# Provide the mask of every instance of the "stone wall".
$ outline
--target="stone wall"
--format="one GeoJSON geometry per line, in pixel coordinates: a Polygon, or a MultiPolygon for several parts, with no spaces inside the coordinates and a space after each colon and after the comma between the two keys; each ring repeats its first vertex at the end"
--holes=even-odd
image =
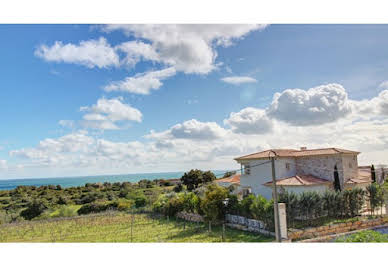
{"type": "Polygon", "coordinates": [[[180,212],[176,214],[177,219],[178,218],[183,219],[187,221],[196,222],[203,222],[204,220],[202,216],[198,214],[193,213],[181,212],[180,212]]]}
{"type": "Polygon", "coordinates": [[[251,219],[241,216],[227,214],[225,218],[226,218],[227,226],[237,229],[245,231],[261,233],[274,236],[274,233],[266,230],[265,228],[265,224],[261,221],[253,219],[251,219]]]}
{"type": "Polygon", "coordinates": [[[288,233],[288,238],[291,240],[314,238],[348,232],[356,230],[370,228],[375,226],[388,224],[388,215],[380,218],[370,220],[366,219],[352,222],[342,223],[324,226],[303,229],[297,230],[299,229],[290,229],[288,233]]]}

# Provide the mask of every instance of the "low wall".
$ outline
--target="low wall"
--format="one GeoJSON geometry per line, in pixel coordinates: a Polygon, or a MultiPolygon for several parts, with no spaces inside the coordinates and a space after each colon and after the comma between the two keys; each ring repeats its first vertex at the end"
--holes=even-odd
{"type": "Polygon", "coordinates": [[[342,223],[324,226],[308,228],[304,229],[290,229],[288,233],[288,238],[291,240],[307,239],[311,238],[315,238],[343,233],[361,229],[371,228],[377,226],[387,224],[388,226],[388,216],[384,216],[376,219],[366,220],[368,219],[351,222],[342,223]]]}
{"type": "Polygon", "coordinates": [[[225,218],[226,218],[227,226],[241,230],[245,231],[262,233],[264,234],[271,235],[275,235],[274,233],[266,230],[265,228],[265,224],[261,221],[253,219],[251,219],[241,216],[227,214],[225,218]]]}
{"type": "Polygon", "coordinates": [[[176,214],[177,219],[178,218],[183,219],[187,221],[196,222],[203,222],[204,220],[202,216],[198,214],[193,213],[181,212],[180,212],[176,214]]]}

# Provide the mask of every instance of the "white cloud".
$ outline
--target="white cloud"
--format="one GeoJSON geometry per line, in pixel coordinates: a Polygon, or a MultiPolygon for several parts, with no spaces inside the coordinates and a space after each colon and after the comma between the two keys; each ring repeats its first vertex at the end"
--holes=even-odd
{"type": "Polygon", "coordinates": [[[250,77],[244,76],[230,76],[232,77],[227,77],[220,79],[224,82],[229,83],[234,85],[238,85],[248,83],[255,83],[258,81],[255,79],[250,77]]]}
{"type": "Polygon", "coordinates": [[[304,126],[309,125],[317,125],[337,121],[337,120],[346,116],[351,112],[351,105],[345,90],[340,84],[327,84],[305,90],[297,89],[288,89],[280,93],[275,94],[271,105],[268,110],[268,114],[269,116],[288,123],[292,125],[304,126]]]}
{"type": "Polygon", "coordinates": [[[213,122],[202,122],[192,119],[175,125],[166,131],[158,133],[152,131],[151,134],[147,135],[148,138],[157,139],[182,139],[203,140],[208,140],[220,138],[226,133],[226,130],[218,125],[217,123],[213,122]]]}
{"type": "Polygon", "coordinates": [[[379,88],[387,90],[388,88],[388,80],[381,82],[379,86],[379,88]]]}
{"type": "Polygon", "coordinates": [[[135,66],[139,61],[143,59],[143,60],[156,61],[154,62],[160,61],[158,53],[157,53],[151,45],[140,41],[130,41],[122,43],[114,48],[118,49],[126,54],[125,60],[124,58],[124,63],[130,66],[135,66]]]}
{"type": "Polygon", "coordinates": [[[120,63],[119,57],[114,48],[107,42],[105,38],[102,37],[96,40],[81,41],[78,45],[69,43],[67,45],[57,40],[52,46],[42,45],[35,50],[35,55],[42,58],[47,61],[57,62],[72,63],[87,66],[85,67],[92,68],[96,67],[101,68],[105,68],[113,66],[118,67],[120,63]]]}
{"type": "Polygon", "coordinates": [[[377,97],[373,97],[372,99],[366,99],[357,101],[351,100],[353,101],[350,101],[352,106],[354,115],[359,116],[365,117],[376,116],[388,116],[388,90],[382,90],[377,97]]]}
{"type": "Polygon", "coordinates": [[[236,113],[232,112],[229,118],[224,120],[224,124],[231,126],[232,130],[236,133],[249,134],[261,134],[270,132],[272,130],[273,124],[266,114],[265,110],[256,108],[248,107],[236,113]]]}
{"type": "Polygon", "coordinates": [[[96,104],[89,107],[85,106],[80,108],[81,111],[88,112],[83,117],[83,119],[80,123],[82,127],[88,128],[106,130],[116,130],[121,128],[114,122],[125,121],[131,121],[142,122],[142,113],[136,108],[132,107],[128,104],[123,103],[121,97],[118,98],[109,99],[103,98],[99,99],[96,104]]]}
{"type": "Polygon", "coordinates": [[[172,67],[161,70],[154,71],[138,74],[133,77],[128,77],[124,80],[116,82],[111,83],[104,88],[105,91],[121,91],[145,95],[150,94],[151,90],[157,90],[164,84],[160,81],[175,75],[176,73],[175,69],[172,67]]]}
{"type": "Polygon", "coordinates": [[[148,59],[166,64],[175,67],[177,71],[182,71],[186,73],[194,73],[205,74],[211,72],[215,67],[215,61],[217,54],[215,47],[220,45],[225,46],[231,45],[233,41],[240,39],[252,31],[263,29],[267,25],[247,25],[237,24],[229,25],[225,24],[209,25],[190,25],[186,24],[174,25],[170,24],[166,25],[153,25],[149,24],[141,25],[124,25],[115,24],[103,26],[103,30],[109,32],[115,30],[122,30],[128,35],[145,40],[149,41],[152,48],[147,46],[146,50],[144,44],[140,49],[136,43],[136,49],[129,49],[129,58],[131,63],[137,61],[136,56],[132,56],[136,52],[142,56],[146,55],[148,59]]]}
{"type": "Polygon", "coordinates": [[[87,152],[90,145],[94,144],[94,140],[92,137],[88,136],[86,131],[80,131],[66,135],[56,139],[48,138],[44,140],[40,141],[36,148],[26,148],[15,150],[10,151],[10,155],[30,159],[42,160],[46,161],[51,160],[55,160],[57,156],[52,157],[52,155],[61,154],[80,152],[87,152]]]}
{"type": "Polygon", "coordinates": [[[0,169],[7,169],[8,168],[7,161],[5,160],[0,160],[0,169]]]}
{"type": "Polygon", "coordinates": [[[122,102],[122,98],[116,98],[110,99],[102,98],[98,99],[97,103],[89,107],[85,106],[80,108],[81,111],[85,111],[90,112],[86,120],[95,120],[100,121],[105,119],[101,119],[102,116],[111,121],[121,121],[123,120],[141,122],[142,120],[142,113],[138,109],[134,108],[129,105],[122,102]],[[92,118],[98,118],[96,119],[90,119],[92,118]]]}
{"type": "Polygon", "coordinates": [[[74,128],[75,124],[76,123],[72,120],[61,120],[57,123],[63,127],[74,128]]]}
{"type": "MultiPolygon", "coordinates": [[[[305,123],[294,125],[278,119],[272,119],[269,126],[273,129],[267,131],[260,126],[268,122],[265,111],[257,108],[248,107],[232,114],[223,121],[232,128],[227,130],[214,122],[201,122],[194,119],[177,124],[163,131],[157,132],[153,131],[140,141],[120,142],[89,136],[85,130],[54,139],[46,139],[42,141],[35,147],[16,150],[10,152],[10,156],[17,156],[28,161],[20,166],[28,169],[29,176],[36,169],[43,169],[41,173],[45,173],[59,170],[57,176],[70,172],[75,175],[90,174],[187,170],[192,168],[209,169],[231,169],[240,167],[232,160],[237,156],[271,148],[297,148],[303,146],[310,148],[331,147],[337,147],[360,151],[359,165],[387,163],[387,157],[383,155],[388,153],[388,117],[370,113],[363,116],[355,109],[351,108],[352,114],[339,119],[334,123],[305,123]],[[262,131],[258,137],[257,131],[262,131]]],[[[384,99],[386,92],[369,100],[363,100],[363,104],[370,105],[376,104],[376,99],[384,99]]],[[[100,112],[89,112],[98,115],[109,116],[100,112]]],[[[90,119],[100,119],[100,116],[92,117],[90,119]]],[[[349,101],[351,105],[359,101],[349,101]]],[[[99,122],[112,121],[108,119],[99,122]]],[[[86,109],[91,111],[91,106],[86,109]]]]}

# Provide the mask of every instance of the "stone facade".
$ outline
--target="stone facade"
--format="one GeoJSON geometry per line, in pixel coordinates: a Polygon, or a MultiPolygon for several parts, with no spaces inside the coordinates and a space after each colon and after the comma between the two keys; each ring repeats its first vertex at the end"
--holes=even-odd
{"type": "Polygon", "coordinates": [[[311,228],[307,228],[298,230],[294,229],[290,229],[288,233],[288,238],[291,240],[295,240],[316,238],[348,232],[356,230],[369,228],[381,225],[388,225],[388,215],[383,217],[371,220],[366,219],[352,222],[342,223],[317,227],[311,228]]]}

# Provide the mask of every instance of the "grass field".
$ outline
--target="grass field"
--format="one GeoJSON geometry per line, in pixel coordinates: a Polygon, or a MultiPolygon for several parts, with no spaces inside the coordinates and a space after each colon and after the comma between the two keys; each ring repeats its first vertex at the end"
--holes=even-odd
{"type": "MultiPolygon", "coordinates": [[[[13,224],[0,225],[0,242],[221,242],[221,226],[213,226],[211,234],[207,231],[207,227],[203,224],[199,224],[186,222],[185,229],[183,221],[169,220],[165,218],[153,218],[146,214],[133,214],[135,215],[114,212],[95,215],[89,215],[70,218],[62,218],[13,224]],[[133,216],[132,236],[131,235],[131,226],[133,216]]],[[[266,242],[273,241],[273,239],[262,235],[226,228],[225,242],[266,242]]]]}

